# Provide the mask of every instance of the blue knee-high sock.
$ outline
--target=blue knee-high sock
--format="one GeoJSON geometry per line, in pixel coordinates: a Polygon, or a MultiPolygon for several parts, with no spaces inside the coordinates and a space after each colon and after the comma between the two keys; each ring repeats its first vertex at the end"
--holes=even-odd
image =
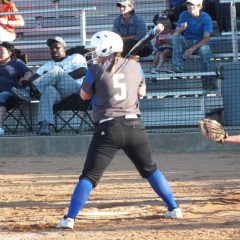
{"type": "Polygon", "coordinates": [[[78,183],[75,188],[74,192],[73,192],[69,208],[68,212],[66,216],[67,217],[75,219],[78,213],[84,206],[87,201],[93,187],[92,183],[88,180],[84,179],[80,179],[78,183]]]}
{"type": "Polygon", "coordinates": [[[147,179],[153,189],[163,200],[167,205],[168,206],[168,210],[170,211],[178,207],[178,206],[174,198],[170,187],[166,179],[162,173],[161,173],[158,169],[151,173],[151,174],[147,179]]]}

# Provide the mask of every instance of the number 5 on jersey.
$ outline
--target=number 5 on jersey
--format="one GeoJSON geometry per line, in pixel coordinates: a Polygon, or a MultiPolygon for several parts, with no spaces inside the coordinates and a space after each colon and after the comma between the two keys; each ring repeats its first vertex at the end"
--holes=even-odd
{"type": "Polygon", "coordinates": [[[126,84],[123,82],[121,82],[121,79],[124,79],[124,74],[114,74],[113,77],[113,84],[115,89],[119,89],[119,92],[114,95],[114,99],[117,100],[117,101],[126,99],[127,95],[126,84]]]}

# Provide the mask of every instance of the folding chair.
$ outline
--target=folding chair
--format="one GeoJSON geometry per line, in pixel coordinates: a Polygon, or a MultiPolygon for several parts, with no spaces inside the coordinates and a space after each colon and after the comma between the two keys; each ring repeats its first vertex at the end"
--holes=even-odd
{"type": "Polygon", "coordinates": [[[89,112],[90,109],[91,111],[91,100],[87,101],[82,100],[78,93],[76,93],[64,99],[59,103],[54,105],[53,110],[53,112],[55,116],[55,123],[54,128],[56,132],[59,132],[65,128],[71,129],[75,131],[77,133],[79,133],[84,123],[92,130],[94,130],[94,124],[91,116],[89,112]],[[69,114],[64,114],[67,110],[69,114]],[[61,124],[58,123],[60,122],[61,124]]]}
{"type": "Polygon", "coordinates": [[[6,105],[6,109],[7,111],[6,116],[4,122],[4,127],[9,131],[12,133],[16,133],[17,129],[21,128],[30,131],[32,131],[32,120],[31,107],[29,103],[22,100],[14,96],[12,96],[8,98],[6,105]],[[29,120],[26,114],[28,110],[29,116],[29,120]]]}

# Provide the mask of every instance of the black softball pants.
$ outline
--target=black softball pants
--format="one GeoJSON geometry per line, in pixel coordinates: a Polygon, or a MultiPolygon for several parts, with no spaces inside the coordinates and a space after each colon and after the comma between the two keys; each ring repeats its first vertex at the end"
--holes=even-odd
{"type": "Polygon", "coordinates": [[[153,162],[150,149],[147,135],[144,127],[140,119],[125,119],[124,117],[120,117],[100,124],[96,124],[96,129],[90,144],[88,151],[87,156],[82,173],[79,179],[87,179],[92,182],[93,186],[95,187],[103,174],[105,170],[111,162],[116,154],[118,150],[122,149],[132,162],[135,166],[142,177],[145,178],[147,177],[157,168],[155,162],[153,162]]]}

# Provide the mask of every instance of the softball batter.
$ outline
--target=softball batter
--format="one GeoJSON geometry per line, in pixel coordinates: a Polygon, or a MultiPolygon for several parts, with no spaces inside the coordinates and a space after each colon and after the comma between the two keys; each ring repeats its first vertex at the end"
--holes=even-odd
{"type": "Polygon", "coordinates": [[[75,218],[88,199],[91,192],[96,186],[107,167],[113,159],[118,150],[122,149],[133,163],[141,176],[147,180],[155,192],[160,196],[167,206],[166,218],[178,218],[182,217],[182,213],[174,198],[167,180],[157,167],[152,158],[149,144],[145,129],[141,121],[138,98],[146,93],[146,87],[142,69],[139,63],[133,60],[121,58],[117,55],[123,51],[123,43],[120,36],[112,32],[103,31],[94,34],[91,40],[91,45],[95,49],[92,55],[97,64],[92,64],[88,71],[80,93],[82,99],[87,100],[92,98],[93,112],[93,117],[95,124],[95,131],[89,147],[84,167],[81,175],[73,193],[67,215],[62,219],[57,226],[59,228],[73,228],[75,218]]]}

